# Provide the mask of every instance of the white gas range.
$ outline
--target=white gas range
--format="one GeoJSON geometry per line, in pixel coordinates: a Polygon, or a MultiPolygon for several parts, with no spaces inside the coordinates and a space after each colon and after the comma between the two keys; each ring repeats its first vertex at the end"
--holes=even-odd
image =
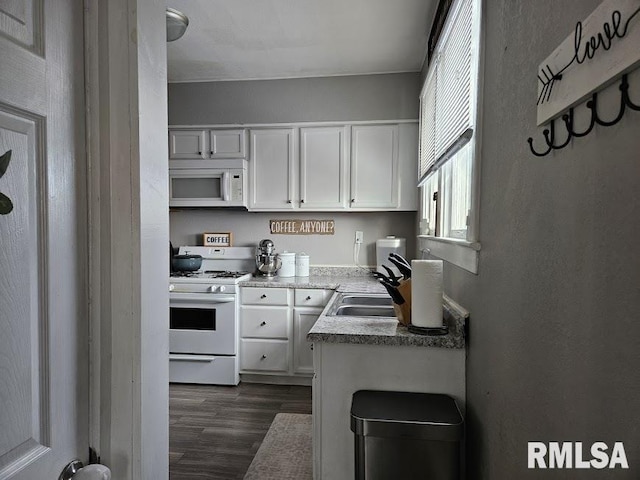
{"type": "Polygon", "coordinates": [[[250,247],[196,247],[184,246],[179,248],[179,254],[201,255],[203,259],[202,266],[197,272],[181,273],[172,273],[170,279],[170,382],[233,385],[239,384],[239,363],[238,359],[239,337],[239,306],[238,295],[240,282],[251,278],[251,272],[255,266],[254,249],[250,247]]]}

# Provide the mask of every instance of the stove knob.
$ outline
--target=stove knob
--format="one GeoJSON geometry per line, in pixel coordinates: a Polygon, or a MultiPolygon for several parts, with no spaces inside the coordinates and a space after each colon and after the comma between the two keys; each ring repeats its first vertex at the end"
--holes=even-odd
{"type": "Polygon", "coordinates": [[[217,291],[217,287],[215,285],[211,285],[212,286],[209,286],[208,290],[210,291],[208,292],[215,293],[217,291]]]}
{"type": "Polygon", "coordinates": [[[175,287],[173,284],[170,284],[169,287],[169,291],[171,291],[169,292],[174,291],[175,287]]]}
{"type": "Polygon", "coordinates": [[[224,292],[226,290],[226,286],[222,285],[218,287],[218,291],[220,292],[224,292]]]}

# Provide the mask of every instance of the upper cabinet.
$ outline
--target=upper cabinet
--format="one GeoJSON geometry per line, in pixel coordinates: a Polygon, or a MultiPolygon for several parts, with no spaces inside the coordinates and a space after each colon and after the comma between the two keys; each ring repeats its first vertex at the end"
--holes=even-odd
{"type": "Polygon", "coordinates": [[[245,130],[239,129],[225,130],[212,130],[209,132],[210,146],[209,153],[211,158],[246,158],[246,145],[245,130]]]}
{"type": "Polygon", "coordinates": [[[351,194],[350,203],[352,208],[393,209],[398,208],[398,125],[353,125],[351,133],[351,173],[350,190],[351,194]]]}
{"type": "Polygon", "coordinates": [[[300,128],[300,189],[299,208],[304,209],[322,210],[327,209],[342,209],[347,206],[348,186],[348,159],[347,140],[350,128],[342,126],[340,127],[308,127],[300,128]]]}
{"type": "Polygon", "coordinates": [[[294,208],[294,202],[297,198],[296,182],[297,178],[297,162],[295,134],[295,129],[291,128],[279,129],[255,129],[250,132],[250,150],[249,173],[250,180],[249,209],[260,210],[289,210],[294,208]]]}
{"type": "Polygon", "coordinates": [[[207,158],[208,144],[209,139],[206,130],[173,130],[169,132],[169,159],[188,159],[207,158]]]}
{"type": "Polygon", "coordinates": [[[181,165],[195,167],[190,160],[246,158],[246,131],[242,129],[203,129],[199,130],[169,130],[169,160],[187,160],[187,162],[172,162],[172,168],[180,168],[181,165]]]}
{"type": "Polygon", "coordinates": [[[174,129],[169,131],[171,169],[202,168],[217,168],[238,158],[248,158],[248,209],[254,211],[289,211],[293,210],[324,211],[415,211],[418,207],[417,171],[418,149],[417,122],[400,122],[378,123],[363,123],[311,125],[305,124],[282,127],[278,125],[246,129],[240,128],[174,129]]]}

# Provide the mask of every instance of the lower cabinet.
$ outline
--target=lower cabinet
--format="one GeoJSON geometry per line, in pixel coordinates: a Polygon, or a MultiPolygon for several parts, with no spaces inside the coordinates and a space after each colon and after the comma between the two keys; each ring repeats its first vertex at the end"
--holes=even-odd
{"type": "Polygon", "coordinates": [[[307,341],[306,337],[309,331],[313,326],[322,312],[323,308],[306,307],[294,307],[293,312],[294,334],[294,352],[293,365],[294,373],[313,373],[313,344],[307,341]]]}
{"type": "Polygon", "coordinates": [[[298,289],[274,287],[241,287],[240,334],[240,373],[245,374],[286,377],[310,377],[313,373],[313,359],[312,344],[306,340],[307,334],[321,314],[333,291],[321,289],[298,289]]]}
{"type": "Polygon", "coordinates": [[[241,370],[249,371],[270,372],[282,374],[287,374],[289,370],[289,357],[288,353],[289,347],[287,340],[251,339],[247,339],[243,338],[241,342],[241,370]]]}

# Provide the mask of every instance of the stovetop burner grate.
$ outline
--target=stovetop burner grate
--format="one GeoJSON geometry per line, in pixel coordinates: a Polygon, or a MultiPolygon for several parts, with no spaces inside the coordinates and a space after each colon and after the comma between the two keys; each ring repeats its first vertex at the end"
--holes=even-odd
{"type": "Polygon", "coordinates": [[[210,276],[210,278],[238,278],[243,276],[251,272],[239,271],[241,272],[233,271],[223,271],[211,270],[207,270],[203,273],[210,276]]]}

